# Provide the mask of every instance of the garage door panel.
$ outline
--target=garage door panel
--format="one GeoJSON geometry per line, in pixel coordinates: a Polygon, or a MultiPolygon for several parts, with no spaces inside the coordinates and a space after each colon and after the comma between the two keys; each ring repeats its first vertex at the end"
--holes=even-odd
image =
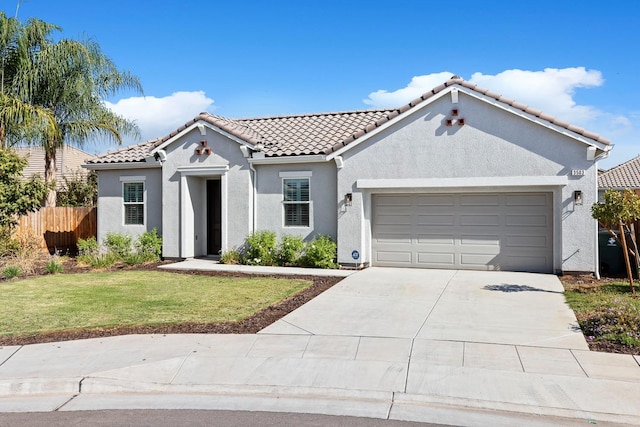
{"type": "Polygon", "coordinates": [[[494,214],[476,215],[478,214],[460,214],[460,226],[496,226],[500,224],[500,215],[494,214]]]}
{"type": "Polygon", "coordinates": [[[443,194],[373,195],[373,219],[372,220],[374,263],[378,265],[496,270],[551,272],[553,268],[553,215],[551,193],[489,193],[485,194],[443,194]]]}
{"type": "Polygon", "coordinates": [[[441,214],[443,215],[417,215],[416,225],[420,226],[437,226],[454,225],[454,218],[450,215],[441,214]]]}
{"type": "Polygon", "coordinates": [[[511,214],[506,217],[506,226],[531,227],[529,226],[546,227],[548,224],[548,217],[545,215],[532,215],[528,214],[516,215],[511,214]]]}
{"type": "Polygon", "coordinates": [[[483,195],[479,194],[477,195],[464,195],[460,196],[460,206],[497,206],[501,203],[498,195],[483,195]]]}
{"type": "Polygon", "coordinates": [[[404,265],[409,266],[412,264],[412,253],[407,251],[408,252],[394,251],[378,251],[376,255],[376,261],[380,263],[391,263],[404,265]]]}
{"type": "Polygon", "coordinates": [[[439,268],[447,268],[455,265],[455,256],[453,253],[421,252],[417,252],[417,263],[424,267],[439,268]]]}

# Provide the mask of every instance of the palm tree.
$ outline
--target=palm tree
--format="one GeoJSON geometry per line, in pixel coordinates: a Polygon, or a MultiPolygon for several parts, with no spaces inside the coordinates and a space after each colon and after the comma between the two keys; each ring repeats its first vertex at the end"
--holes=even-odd
{"type": "MultiPolygon", "coordinates": [[[[45,152],[45,181],[52,186],[46,200],[46,206],[55,206],[56,191],[53,185],[56,172],[56,151],[71,143],[80,146],[97,137],[102,137],[121,144],[123,135],[138,136],[138,129],[134,122],[114,113],[104,105],[103,100],[121,90],[129,89],[141,94],[142,88],[138,78],[126,71],[119,70],[110,58],[106,56],[96,42],[65,39],[54,42],[50,33],[60,28],[37,20],[31,20],[18,32],[17,53],[10,55],[5,67],[11,76],[11,92],[8,96],[16,107],[14,116],[9,113],[14,110],[8,108],[0,116],[0,122],[17,126],[11,130],[13,137],[25,142],[43,147],[45,152]]],[[[4,106],[0,98],[0,109],[4,106]]]]}

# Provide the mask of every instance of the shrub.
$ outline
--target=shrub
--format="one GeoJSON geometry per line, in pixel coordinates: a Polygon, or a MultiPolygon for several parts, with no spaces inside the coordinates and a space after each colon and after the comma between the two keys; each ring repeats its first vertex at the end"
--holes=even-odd
{"type": "Polygon", "coordinates": [[[320,235],[315,237],[313,241],[306,243],[304,250],[304,255],[301,259],[301,264],[306,267],[325,268],[337,268],[336,257],[337,259],[337,246],[330,236],[320,235]]]}
{"type": "Polygon", "coordinates": [[[597,311],[589,315],[580,325],[585,335],[591,339],[596,341],[600,339],[617,342],[624,345],[640,347],[640,305],[622,298],[613,298],[607,308],[597,311]]]}
{"type": "Polygon", "coordinates": [[[99,246],[97,241],[95,237],[91,237],[87,239],[78,239],[77,248],[78,246],[78,257],[93,255],[97,255],[99,252],[99,246]]]}
{"type": "Polygon", "coordinates": [[[87,259],[82,261],[90,265],[93,268],[107,268],[111,266],[122,259],[116,254],[109,252],[106,253],[100,253],[96,255],[91,256],[87,259]]]}
{"type": "Polygon", "coordinates": [[[302,237],[288,235],[284,235],[277,251],[277,264],[285,266],[298,265],[301,256],[304,248],[304,241],[302,237]]]}
{"type": "Polygon", "coordinates": [[[12,256],[18,249],[18,242],[12,238],[12,231],[10,227],[6,226],[0,226],[0,257],[7,256],[12,256]]]}
{"type": "Polygon", "coordinates": [[[103,243],[109,253],[116,255],[118,259],[124,260],[127,256],[131,254],[132,250],[132,246],[133,238],[130,236],[125,234],[113,232],[108,232],[105,237],[103,243]]]}
{"type": "Polygon", "coordinates": [[[12,265],[5,267],[2,272],[3,276],[3,277],[8,279],[16,277],[23,273],[19,266],[12,265]]]}
{"type": "MultiPolygon", "coordinates": [[[[152,262],[160,260],[162,251],[162,238],[157,234],[157,230],[154,228],[153,230],[145,232],[139,236],[136,245],[136,251],[142,261],[140,262],[152,262]]],[[[126,256],[125,261],[126,263],[126,256]]]]}
{"type": "Polygon", "coordinates": [[[218,261],[222,264],[240,264],[241,262],[241,257],[240,253],[236,250],[228,250],[230,251],[223,252],[220,257],[220,261],[218,261]]]}
{"type": "Polygon", "coordinates": [[[274,265],[276,260],[276,232],[265,230],[254,232],[247,237],[243,253],[243,263],[250,265],[274,265]]]}
{"type": "Polygon", "coordinates": [[[52,274],[61,273],[64,271],[64,267],[60,261],[57,257],[52,257],[47,263],[45,267],[45,271],[49,274],[52,274]]]}

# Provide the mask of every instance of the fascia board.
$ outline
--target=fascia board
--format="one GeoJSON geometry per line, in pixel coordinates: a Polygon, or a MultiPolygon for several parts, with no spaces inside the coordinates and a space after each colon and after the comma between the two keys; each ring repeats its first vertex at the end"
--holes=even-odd
{"type": "Polygon", "coordinates": [[[467,188],[471,189],[484,187],[489,188],[513,188],[536,187],[549,187],[566,186],[569,179],[565,176],[516,176],[514,177],[484,177],[462,178],[437,178],[415,179],[358,179],[355,186],[360,189],[428,189],[433,188],[438,189],[467,188]]]}
{"type": "Polygon", "coordinates": [[[159,164],[155,164],[139,162],[132,162],[128,163],[122,162],[117,163],[108,163],[88,164],[84,164],[80,166],[90,170],[116,170],[139,169],[148,169],[159,168],[163,167],[159,164]]]}
{"type": "Polygon", "coordinates": [[[607,152],[611,150],[611,145],[605,144],[583,136],[563,127],[559,126],[514,107],[482,94],[462,86],[457,86],[459,91],[469,96],[482,101],[520,117],[557,132],[561,134],[590,146],[594,146],[602,152],[607,152]]]}
{"type": "Polygon", "coordinates": [[[340,149],[327,155],[326,159],[331,160],[349,150],[355,147],[394,125],[398,122],[418,112],[429,105],[433,102],[449,94],[454,87],[459,89],[459,85],[451,85],[412,108],[390,120],[340,149]]]}
{"type": "Polygon", "coordinates": [[[296,156],[274,157],[267,157],[259,159],[253,158],[249,158],[248,160],[250,164],[258,165],[271,164],[290,164],[313,163],[324,162],[329,160],[328,156],[322,155],[304,155],[302,156],[296,156]]]}

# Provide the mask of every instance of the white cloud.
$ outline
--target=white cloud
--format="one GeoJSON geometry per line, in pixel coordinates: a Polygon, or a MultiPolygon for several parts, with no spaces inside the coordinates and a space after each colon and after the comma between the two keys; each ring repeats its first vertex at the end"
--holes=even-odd
{"type": "Polygon", "coordinates": [[[178,128],[201,112],[214,110],[214,100],[206,96],[204,91],[196,91],[190,92],[182,91],[160,98],[152,96],[124,98],[115,103],[105,102],[112,111],[136,122],[140,129],[142,141],[163,136],[178,128]]]}
{"type": "Polygon", "coordinates": [[[443,72],[413,77],[411,81],[406,87],[390,92],[386,90],[379,90],[370,94],[368,98],[363,100],[364,103],[375,108],[381,108],[398,107],[411,101],[428,91],[450,79],[454,74],[450,72],[443,72]]]}

